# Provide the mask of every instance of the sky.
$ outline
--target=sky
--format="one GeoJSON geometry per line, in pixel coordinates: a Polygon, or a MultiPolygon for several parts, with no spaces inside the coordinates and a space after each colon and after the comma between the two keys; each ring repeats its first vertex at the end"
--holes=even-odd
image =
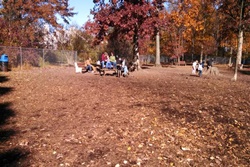
{"type": "Polygon", "coordinates": [[[93,9],[94,5],[93,0],[69,0],[69,3],[70,7],[74,7],[74,12],[77,13],[79,13],[74,16],[75,17],[70,18],[70,24],[76,24],[80,26],[81,26],[89,19],[88,16],[93,17],[90,14],[90,10],[93,9]]]}

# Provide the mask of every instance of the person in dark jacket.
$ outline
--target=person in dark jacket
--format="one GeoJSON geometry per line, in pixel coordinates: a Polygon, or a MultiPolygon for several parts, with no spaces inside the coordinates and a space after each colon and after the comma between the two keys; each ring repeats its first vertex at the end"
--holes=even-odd
{"type": "Polygon", "coordinates": [[[210,58],[207,62],[207,70],[212,67],[212,60],[210,58]]]}

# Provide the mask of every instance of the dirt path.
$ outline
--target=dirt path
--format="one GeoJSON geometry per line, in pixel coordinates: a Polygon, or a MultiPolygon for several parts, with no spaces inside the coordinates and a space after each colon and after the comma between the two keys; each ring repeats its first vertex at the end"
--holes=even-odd
{"type": "Polygon", "coordinates": [[[250,166],[250,131],[249,127],[250,117],[250,76],[239,74],[239,81],[231,83],[232,72],[221,68],[221,77],[204,76],[201,78],[190,75],[191,71],[190,67],[164,68],[147,67],[140,71],[132,73],[126,78],[119,78],[112,76],[102,77],[96,74],[89,73],[81,74],[75,74],[73,68],[55,68],[18,72],[0,73],[0,90],[1,94],[0,109],[0,166],[77,166],[93,166],[97,167],[104,166],[120,167],[141,166],[145,167],[162,166],[250,166]]]}

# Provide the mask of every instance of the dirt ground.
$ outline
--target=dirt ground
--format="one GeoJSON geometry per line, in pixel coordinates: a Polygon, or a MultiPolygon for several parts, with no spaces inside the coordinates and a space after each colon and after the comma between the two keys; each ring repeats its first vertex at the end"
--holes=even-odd
{"type": "Polygon", "coordinates": [[[129,167],[133,166],[152,167],[170,166],[183,167],[195,166],[200,167],[206,166],[217,167],[222,166],[228,167],[233,166],[246,167],[250,165],[250,75],[239,73],[237,82],[230,81],[234,72],[219,66],[221,76],[205,76],[199,77],[191,76],[191,66],[184,67],[169,67],[163,68],[145,67],[141,70],[132,73],[126,78],[120,78],[113,76],[101,76],[91,73],[75,74],[73,67],[52,68],[5,72],[0,72],[0,166],[5,167],[57,167],[76,167],[80,166],[87,167],[129,167]]]}

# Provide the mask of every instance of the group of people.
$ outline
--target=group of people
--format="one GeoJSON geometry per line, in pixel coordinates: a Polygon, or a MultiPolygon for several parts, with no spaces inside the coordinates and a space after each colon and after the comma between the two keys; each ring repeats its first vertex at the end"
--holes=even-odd
{"type": "Polygon", "coordinates": [[[117,64],[117,62],[116,58],[113,53],[112,51],[110,57],[107,52],[104,52],[101,56],[101,67],[104,68],[113,69],[111,68],[116,68],[117,64]]]}
{"type": "Polygon", "coordinates": [[[111,52],[110,57],[107,52],[103,52],[105,53],[102,53],[101,58],[101,63],[100,61],[101,68],[113,69],[117,69],[122,70],[124,75],[128,75],[129,71],[128,73],[128,67],[127,60],[124,58],[119,58],[118,56],[114,56],[113,52],[111,52]]]}
{"type": "Polygon", "coordinates": [[[119,56],[114,56],[114,53],[112,52],[110,53],[110,57],[107,52],[103,52],[105,53],[102,53],[101,58],[101,68],[114,69],[120,70],[123,71],[123,75],[125,76],[128,75],[129,71],[128,73],[128,63],[126,59],[125,58],[117,57],[119,56]]]}
{"type": "Polygon", "coordinates": [[[202,72],[204,67],[204,62],[202,62],[198,63],[198,60],[197,60],[193,62],[192,67],[192,74],[196,75],[196,74],[198,70],[198,74],[200,78],[202,76],[202,72]]]}
{"type": "MultiPolygon", "coordinates": [[[[192,67],[192,74],[196,75],[198,71],[199,78],[200,76],[201,78],[203,70],[205,65],[205,63],[206,62],[202,61],[199,63],[198,64],[198,60],[197,60],[193,62],[192,67]]],[[[214,60],[210,59],[212,60],[209,59],[207,62],[207,70],[212,67],[212,61],[214,60]]]]}
{"type": "MultiPolygon", "coordinates": [[[[118,58],[118,56],[115,57],[112,51],[110,55],[110,57],[107,52],[103,52],[101,56],[100,60],[97,61],[96,64],[101,66],[101,68],[114,69],[118,69],[122,70],[124,75],[128,75],[128,67],[127,62],[125,58],[118,58]]],[[[96,67],[93,66],[91,58],[90,58],[85,61],[86,72],[96,72],[96,67]]]]}

